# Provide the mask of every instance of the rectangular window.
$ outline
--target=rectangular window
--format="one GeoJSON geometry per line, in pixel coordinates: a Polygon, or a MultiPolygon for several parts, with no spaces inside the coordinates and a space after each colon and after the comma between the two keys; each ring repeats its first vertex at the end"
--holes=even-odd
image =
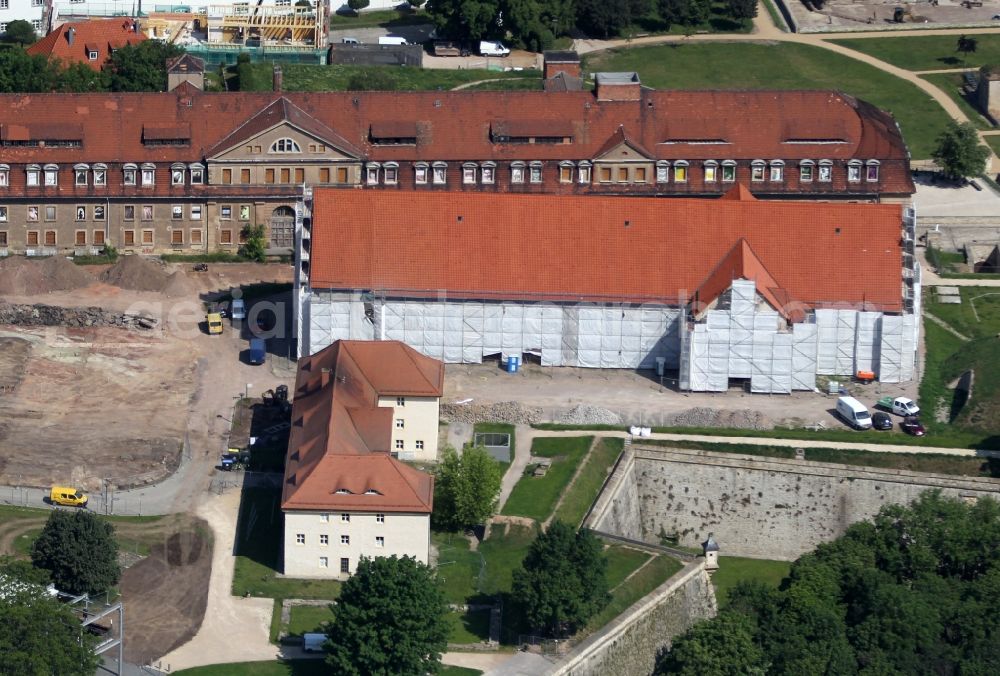
{"type": "Polygon", "coordinates": [[[126,168],[123,172],[123,179],[124,185],[131,186],[136,185],[136,170],[133,168],[126,168]]]}
{"type": "Polygon", "coordinates": [[[141,170],[141,178],[143,186],[150,186],[154,185],[155,177],[155,169],[147,169],[145,168],[141,170]]]}
{"type": "Polygon", "coordinates": [[[617,182],[628,182],[628,178],[629,172],[627,168],[617,168],[617,182]]]}
{"type": "Polygon", "coordinates": [[[775,182],[779,182],[783,180],[783,165],[772,165],[770,168],[770,181],[775,182]]]}
{"type": "Polygon", "coordinates": [[[86,215],[87,211],[86,207],[78,204],[75,208],[75,221],[82,221],[86,220],[86,215]]]}
{"type": "Polygon", "coordinates": [[[511,182],[516,184],[520,184],[524,183],[524,168],[519,166],[511,168],[511,182]]]}
{"type": "Polygon", "coordinates": [[[241,180],[241,184],[250,184],[251,180],[250,179],[250,168],[242,168],[240,174],[241,180]]]}
{"type": "Polygon", "coordinates": [[[304,173],[304,168],[294,168],[294,180],[296,184],[302,184],[305,182],[304,173]]]}
{"type": "Polygon", "coordinates": [[[39,219],[39,207],[33,205],[27,207],[26,214],[26,220],[32,222],[37,222],[39,219]]]}
{"type": "Polygon", "coordinates": [[[374,185],[378,184],[378,176],[379,172],[378,168],[374,167],[366,167],[366,183],[369,185],[374,185]]]}
{"type": "Polygon", "coordinates": [[[800,180],[803,182],[811,182],[813,179],[813,165],[801,165],[800,168],[800,180]]]}
{"type": "Polygon", "coordinates": [[[190,219],[200,221],[202,217],[202,205],[190,205],[190,219]]]}
{"type": "Polygon", "coordinates": [[[398,450],[404,450],[404,441],[398,438],[395,442],[395,449],[398,450]]]}
{"type": "Polygon", "coordinates": [[[591,167],[587,166],[582,166],[578,168],[578,181],[582,184],[586,184],[591,182],[591,167]]]}
{"type": "Polygon", "coordinates": [[[55,221],[57,216],[56,206],[50,205],[46,205],[44,214],[46,221],[55,221]]]}
{"type": "Polygon", "coordinates": [[[0,169],[0,187],[8,187],[9,183],[9,171],[4,169],[0,169]]]}
{"type": "Polygon", "coordinates": [[[0,222],[8,222],[8,207],[4,206],[0,206],[0,222]]]}
{"type": "Polygon", "coordinates": [[[87,234],[85,230],[77,230],[75,233],[75,246],[85,246],[87,242],[86,234],[87,234]]]}
{"type": "Polygon", "coordinates": [[[329,514],[321,514],[320,517],[320,522],[323,523],[328,523],[329,521],[329,514]]]}
{"type": "Polygon", "coordinates": [[[285,184],[290,183],[291,175],[289,168],[281,168],[280,171],[280,183],[285,184]]]}
{"type": "Polygon", "coordinates": [[[56,230],[47,230],[44,234],[44,242],[46,246],[55,246],[57,242],[56,234],[56,230]]]}
{"type": "Polygon", "coordinates": [[[105,205],[95,205],[93,209],[93,220],[97,221],[101,221],[105,220],[105,205]]]}
{"type": "Polygon", "coordinates": [[[375,539],[375,547],[380,548],[384,548],[385,544],[385,538],[382,536],[376,536],[375,539]]]}
{"type": "Polygon", "coordinates": [[[427,184],[427,166],[416,166],[415,169],[415,184],[427,184]]]}
{"type": "Polygon", "coordinates": [[[105,232],[102,230],[93,230],[93,244],[97,246],[103,246],[105,243],[105,232]]]}
{"type": "Polygon", "coordinates": [[[398,168],[394,166],[389,167],[384,167],[384,180],[385,184],[390,184],[395,185],[398,181],[398,168]]]}
{"type": "Polygon", "coordinates": [[[265,184],[273,184],[275,181],[275,170],[272,168],[266,168],[265,171],[265,184]]]}
{"type": "Polygon", "coordinates": [[[607,167],[601,167],[599,170],[599,182],[605,183],[612,181],[612,172],[611,168],[607,167]]]}
{"type": "Polygon", "coordinates": [[[349,558],[340,558],[340,572],[343,574],[349,574],[349,558]]]}
{"type": "Polygon", "coordinates": [[[44,186],[56,186],[58,183],[58,171],[54,169],[44,169],[44,186]]]}
{"type": "Polygon", "coordinates": [[[175,229],[171,231],[171,245],[181,245],[184,243],[183,230],[175,229]]]}
{"type": "Polygon", "coordinates": [[[398,429],[402,429],[405,427],[405,423],[404,419],[396,419],[395,422],[395,427],[398,429]]]}
{"type": "Polygon", "coordinates": [[[859,182],[861,175],[861,167],[858,165],[848,165],[848,182],[859,182]]]}
{"type": "Polygon", "coordinates": [[[707,182],[715,182],[717,179],[717,167],[714,165],[706,165],[704,169],[704,180],[707,182]]]}
{"type": "Polygon", "coordinates": [[[560,166],[559,173],[559,177],[560,183],[568,183],[572,182],[572,177],[573,171],[571,166],[560,166]]]}
{"type": "Polygon", "coordinates": [[[220,231],[220,243],[229,245],[233,243],[232,230],[225,229],[220,231]]]}
{"type": "Polygon", "coordinates": [[[171,210],[171,218],[176,220],[183,218],[183,212],[184,210],[182,205],[172,205],[171,210]]]}
{"type": "Polygon", "coordinates": [[[222,183],[228,185],[232,183],[232,169],[226,168],[222,172],[222,183]]]}
{"type": "Polygon", "coordinates": [[[434,184],[445,184],[447,176],[447,171],[446,167],[442,166],[433,167],[432,179],[434,184]]]}
{"type": "Polygon", "coordinates": [[[330,183],[330,168],[321,168],[319,171],[319,183],[330,183]]]}
{"type": "Polygon", "coordinates": [[[142,245],[152,245],[154,242],[154,230],[143,230],[141,234],[142,238],[142,245]]]}
{"type": "Polygon", "coordinates": [[[634,174],[633,181],[637,183],[646,183],[646,169],[642,167],[639,167],[634,170],[634,174]]]}
{"type": "Polygon", "coordinates": [[[415,442],[415,446],[417,450],[424,450],[424,441],[422,440],[416,440],[415,442]]]}
{"type": "Polygon", "coordinates": [[[74,169],[75,178],[75,182],[74,180],[76,186],[86,186],[88,183],[87,177],[88,171],[85,169],[74,169]]]}
{"type": "Polygon", "coordinates": [[[135,218],[135,205],[123,205],[123,220],[128,221],[133,221],[135,218]]]}
{"type": "Polygon", "coordinates": [[[221,205],[220,210],[220,219],[226,220],[230,220],[232,217],[232,209],[231,205],[221,205]]]}
{"type": "Polygon", "coordinates": [[[383,513],[380,513],[376,514],[376,522],[379,523],[384,523],[385,521],[385,516],[383,513]]]}
{"type": "Polygon", "coordinates": [[[189,231],[190,233],[190,244],[201,244],[203,241],[203,231],[200,229],[193,229],[189,231]]]}
{"type": "Polygon", "coordinates": [[[348,183],[348,168],[344,167],[338,167],[336,170],[336,183],[348,183]]]}
{"type": "Polygon", "coordinates": [[[755,182],[759,182],[764,180],[764,175],[765,167],[762,165],[752,165],[751,180],[755,182]]]}
{"type": "Polygon", "coordinates": [[[542,183],[542,166],[534,165],[530,167],[529,179],[531,183],[542,183]]]}
{"type": "Polygon", "coordinates": [[[28,231],[26,234],[26,242],[27,246],[38,246],[39,242],[39,231],[28,231]]]}
{"type": "Polygon", "coordinates": [[[183,185],[184,181],[185,173],[183,168],[175,168],[171,170],[171,185],[183,185]]]}
{"type": "Polygon", "coordinates": [[[26,173],[26,180],[27,186],[32,187],[39,185],[39,170],[28,170],[26,173]]]}
{"type": "Polygon", "coordinates": [[[202,184],[204,181],[204,170],[199,167],[197,168],[192,168],[190,171],[190,180],[192,184],[202,184]]]}
{"type": "Polygon", "coordinates": [[[341,540],[341,545],[349,545],[350,543],[350,536],[348,535],[341,535],[340,541],[341,540]]]}
{"type": "Polygon", "coordinates": [[[142,205],[141,220],[144,221],[153,221],[153,205],[142,205]]]}
{"type": "Polygon", "coordinates": [[[8,245],[8,231],[0,231],[0,247],[6,248],[8,245]]]}
{"type": "Polygon", "coordinates": [[[669,167],[665,165],[661,165],[656,167],[656,183],[665,183],[669,181],[669,167]]]}
{"type": "Polygon", "coordinates": [[[134,246],[135,242],[135,230],[125,230],[123,234],[123,241],[126,246],[134,246]]]}
{"type": "Polygon", "coordinates": [[[866,168],[866,180],[870,182],[878,181],[879,173],[879,165],[868,165],[866,168]]]}
{"type": "Polygon", "coordinates": [[[94,186],[106,186],[106,169],[94,169],[94,186]]]}
{"type": "Polygon", "coordinates": [[[348,513],[342,513],[341,516],[341,522],[350,522],[350,514],[348,513]]]}
{"type": "Polygon", "coordinates": [[[463,167],[463,171],[462,176],[463,184],[476,184],[476,167],[463,167]]]}
{"type": "Polygon", "coordinates": [[[296,544],[303,545],[305,544],[305,534],[303,533],[299,533],[297,534],[296,535],[296,544]]]}
{"type": "Polygon", "coordinates": [[[240,208],[239,219],[242,221],[250,221],[250,205],[241,205],[240,208]]]}
{"type": "Polygon", "coordinates": [[[495,168],[491,166],[482,167],[481,171],[481,175],[482,183],[487,184],[493,184],[495,180],[495,168]]]}
{"type": "Polygon", "coordinates": [[[396,406],[400,407],[405,406],[405,397],[397,397],[396,400],[396,406]]]}
{"type": "Polygon", "coordinates": [[[328,568],[328,557],[322,556],[323,557],[319,557],[319,567],[324,568],[328,568]]]}
{"type": "Polygon", "coordinates": [[[828,165],[820,165],[818,173],[818,180],[821,182],[830,182],[832,179],[832,167],[828,165]]]}
{"type": "Polygon", "coordinates": [[[687,178],[687,165],[678,165],[674,167],[674,181],[680,183],[686,182],[687,178]]]}
{"type": "Polygon", "coordinates": [[[327,546],[329,543],[329,536],[326,534],[320,534],[319,537],[319,542],[321,546],[327,546]]]}

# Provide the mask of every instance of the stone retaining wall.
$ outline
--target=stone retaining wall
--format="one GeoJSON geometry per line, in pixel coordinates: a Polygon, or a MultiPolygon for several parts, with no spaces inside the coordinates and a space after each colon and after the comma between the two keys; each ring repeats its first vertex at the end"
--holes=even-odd
{"type": "Polygon", "coordinates": [[[0,304],[0,324],[22,326],[108,327],[114,327],[149,330],[156,327],[157,321],[150,316],[108,312],[98,307],[70,308],[51,306],[41,304],[24,305],[0,304]]]}

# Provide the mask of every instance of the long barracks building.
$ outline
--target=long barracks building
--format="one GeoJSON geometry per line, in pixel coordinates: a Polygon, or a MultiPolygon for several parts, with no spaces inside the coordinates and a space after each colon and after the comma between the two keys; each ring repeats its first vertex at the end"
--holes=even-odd
{"type": "Polygon", "coordinates": [[[740,182],[760,198],[903,203],[913,192],[908,153],[893,117],[866,102],[832,91],[657,91],[642,87],[635,74],[599,74],[595,91],[491,92],[204,93],[187,83],[168,93],[122,94],[37,94],[0,96],[0,254],[88,253],[109,242],[121,250],[145,253],[236,250],[244,224],[265,224],[271,252],[290,253],[295,239],[295,205],[303,186],[387,191],[628,195],[674,197],[718,197],[740,182]]]}

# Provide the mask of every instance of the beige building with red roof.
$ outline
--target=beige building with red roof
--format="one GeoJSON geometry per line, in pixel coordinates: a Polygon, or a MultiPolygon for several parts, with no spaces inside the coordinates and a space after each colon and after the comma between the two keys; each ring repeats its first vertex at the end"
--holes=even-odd
{"type": "Polygon", "coordinates": [[[58,59],[65,65],[80,63],[86,64],[95,70],[101,70],[113,51],[127,45],[132,45],[144,41],[146,37],[139,29],[136,20],[125,17],[110,19],[96,19],[62,24],[36,43],[27,48],[28,53],[34,55],[43,55],[51,59],[58,59]]]}
{"type": "Polygon", "coordinates": [[[397,341],[373,342],[342,340],[299,361],[293,401],[292,422],[281,503],[284,519],[284,573],[292,577],[349,577],[361,557],[409,555],[424,563],[428,562],[430,517],[433,505],[433,477],[402,462],[398,458],[433,460],[437,456],[438,404],[443,391],[444,365],[397,341]]]}
{"type": "Polygon", "coordinates": [[[719,392],[744,382],[751,391],[778,393],[815,389],[817,375],[848,376],[873,370],[884,383],[912,379],[919,323],[920,277],[913,253],[913,212],[897,204],[823,203],[757,199],[740,184],[719,200],[566,196],[344,192],[317,188],[305,207],[297,279],[299,349],[305,355],[341,338],[403,341],[423,353],[446,362],[469,363],[516,357],[549,366],[676,370],[681,389],[719,392]]]}

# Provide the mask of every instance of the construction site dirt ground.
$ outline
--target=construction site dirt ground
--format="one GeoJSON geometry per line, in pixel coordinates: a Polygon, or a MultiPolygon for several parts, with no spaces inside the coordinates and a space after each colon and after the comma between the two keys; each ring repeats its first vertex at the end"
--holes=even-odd
{"type": "Polygon", "coordinates": [[[94,277],[94,283],[84,288],[25,296],[3,296],[0,300],[13,304],[43,304],[70,307],[98,306],[114,312],[143,312],[161,318],[158,330],[144,331],[107,327],[70,328],[0,326],[0,485],[43,486],[65,482],[95,492],[106,478],[119,487],[152,484],[168,476],[179,464],[186,437],[193,455],[214,455],[222,448],[209,448],[192,419],[199,415],[210,420],[228,414],[235,397],[256,382],[262,391],[289,379],[272,375],[271,368],[244,364],[239,357],[247,348],[246,337],[228,327],[222,336],[207,336],[199,324],[204,320],[203,301],[242,284],[291,281],[292,269],[287,265],[228,264],[210,266],[209,272],[195,273],[189,265],[165,265],[167,272],[183,270],[192,292],[182,297],[168,297],[157,292],[129,290],[97,281],[106,265],[83,268],[94,277]],[[204,411],[205,401],[220,410],[204,411]]]}

